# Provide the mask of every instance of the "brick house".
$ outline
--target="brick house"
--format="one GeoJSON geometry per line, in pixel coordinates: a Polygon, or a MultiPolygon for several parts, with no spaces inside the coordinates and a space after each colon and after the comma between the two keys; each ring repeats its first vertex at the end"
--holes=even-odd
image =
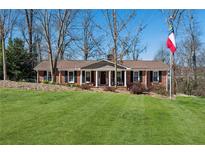
{"type": "MultiPolygon", "coordinates": [[[[96,87],[105,86],[114,86],[114,77],[115,73],[114,72],[115,68],[113,63],[112,56],[109,56],[107,60],[91,60],[87,61],[81,60],[64,60],[58,61],[57,66],[56,78],[56,82],[60,84],[74,84],[81,85],[86,83],[96,87]]],[[[169,67],[161,61],[147,61],[139,60],[135,61],[131,60],[124,60],[117,65],[117,85],[122,87],[126,87],[131,84],[138,82],[140,82],[144,87],[148,89],[152,86],[159,84],[167,88],[168,84],[168,73],[169,67]]],[[[44,80],[51,80],[51,77],[49,61],[43,61],[33,69],[37,72],[37,82],[41,82],[44,80]]]]}

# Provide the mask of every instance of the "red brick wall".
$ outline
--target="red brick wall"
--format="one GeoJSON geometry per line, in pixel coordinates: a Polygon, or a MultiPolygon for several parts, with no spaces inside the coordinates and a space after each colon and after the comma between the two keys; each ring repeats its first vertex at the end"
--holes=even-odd
{"type": "Polygon", "coordinates": [[[161,84],[166,87],[166,81],[167,77],[166,77],[167,75],[167,71],[162,71],[162,79],[161,84]]]}
{"type": "MultiPolygon", "coordinates": [[[[39,71],[39,83],[41,83],[44,79],[44,71],[39,71]]],[[[56,77],[56,81],[58,84],[59,80],[59,75],[58,70],[55,75],[56,77]]]]}
{"type": "Polygon", "coordinates": [[[131,84],[131,79],[130,81],[131,77],[131,71],[127,71],[126,78],[127,76],[127,84],[131,84]]]}
{"type": "Polygon", "coordinates": [[[148,88],[150,88],[150,87],[155,85],[158,84],[162,85],[162,86],[166,87],[166,77],[167,79],[166,75],[167,77],[167,71],[162,71],[161,76],[162,74],[161,78],[161,82],[155,82],[157,83],[151,82],[150,81],[150,70],[148,73],[148,88]]]}
{"type": "MultiPolygon", "coordinates": [[[[156,84],[157,84],[159,83],[155,83],[155,84],[152,82],[150,82],[150,71],[147,71],[147,74],[146,71],[142,71],[142,79],[141,84],[145,87],[146,87],[145,83],[146,85],[146,78],[147,80],[147,88],[152,88],[150,87],[156,84]]],[[[164,85],[162,86],[166,87],[166,79],[167,71],[162,71],[161,82],[159,82],[160,85],[164,85]]],[[[131,84],[131,79],[130,81],[131,75],[131,71],[127,71],[127,84],[131,84]]]]}
{"type": "Polygon", "coordinates": [[[77,71],[77,83],[75,84],[80,85],[80,71],[77,71]]]}
{"type": "MultiPolygon", "coordinates": [[[[167,71],[162,71],[161,83],[160,81],[159,84],[163,85],[165,88],[166,86],[167,71]]],[[[150,71],[148,71],[147,74],[147,84],[148,88],[152,88],[150,87],[154,85],[158,83],[153,84],[155,83],[151,82],[150,81],[150,71]]],[[[142,80],[141,84],[144,86],[145,86],[146,74],[146,72],[144,71],[142,71],[142,80]]],[[[60,81],[61,79],[61,84],[65,84],[65,76],[64,78],[65,74],[65,71],[61,71],[61,76],[60,81]]],[[[39,82],[42,82],[44,79],[44,71],[39,71],[39,82]]],[[[130,81],[131,75],[131,71],[127,71],[127,84],[131,84],[131,79],[130,81]]],[[[80,71],[77,71],[77,82],[76,84],[80,85],[80,71]]],[[[56,75],[56,82],[59,83],[59,73],[57,70],[56,75]]],[[[96,80],[95,77],[96,79],[95,70],[94,72],[94,81],[96,80]]],[[[94,85],[96,84],[94,83],[93,83],[94,85]]]]}

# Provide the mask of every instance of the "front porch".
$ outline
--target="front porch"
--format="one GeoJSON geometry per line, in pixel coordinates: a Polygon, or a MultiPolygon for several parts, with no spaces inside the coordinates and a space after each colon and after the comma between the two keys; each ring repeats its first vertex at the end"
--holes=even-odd
{"type": "MultiPolygon", "coordinates": [[[[80,85],[85,84],[91,84],[93,86],[98,87],[103,86],[107,86],[112,87],[110,86],[115,86],[115,71],[113,70],[81,70],[80,73],[80,85]]],[[[121,86],[126,87],[127,85],[127,75],[126,70],[118,70],[117,73],[117,86],[121,86]]]]}

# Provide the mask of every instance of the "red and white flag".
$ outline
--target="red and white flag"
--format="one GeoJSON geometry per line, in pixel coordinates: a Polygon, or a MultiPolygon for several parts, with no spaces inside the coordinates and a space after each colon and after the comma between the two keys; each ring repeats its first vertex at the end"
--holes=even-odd
{"type": "Polygon", "coordinates": [[[169,31],[170,31],[167,41],[167,46],[173,54],[175,53],[176,49],[176,44],[175,39],[173,26],[171,20],[169,23],[169,28],[170,26],[169,31]]]}

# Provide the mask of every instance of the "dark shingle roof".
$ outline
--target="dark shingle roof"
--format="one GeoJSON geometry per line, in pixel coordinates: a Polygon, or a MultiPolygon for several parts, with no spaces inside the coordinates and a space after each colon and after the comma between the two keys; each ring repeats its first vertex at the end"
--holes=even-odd
{"type": "MultiPolygon", "coordinates": [[[[106,63],[113,65],[112,62],[110,64],[109,61],[99,61],[93,60],[89,61],[81,60],[60,60],[62,61],[58,61],[57,66],[58,69],[63,70],[70,70],[68,69],[78,70],[82,68],[87,69],[92,69],[98,68],[102,65],[103,66],[105,66],[105,62],[106,63]]],[[[146,61],[140,60],[136,61],[130,60],[125,60],[120,63],[119,67],[123,67],[123,66],[128,68],[135,69],[153,69],[164,70],[168,70],[169,68],[167,64],[165,64],[161,61],[146,61]]],[[[49,61],[43,61],[35,67],[34,70],[50,70],[50,68],[49,61]]]]}
{"type": "Polygon", "coordinates": [[[137,61],[131,60],[126,60],[122,62],[122,65],[124,65],[132,69],[155,69],[164,70],[168,70],[169,68],[169,66],[161,61],[154,61],[138,60],[137,61]]]}

